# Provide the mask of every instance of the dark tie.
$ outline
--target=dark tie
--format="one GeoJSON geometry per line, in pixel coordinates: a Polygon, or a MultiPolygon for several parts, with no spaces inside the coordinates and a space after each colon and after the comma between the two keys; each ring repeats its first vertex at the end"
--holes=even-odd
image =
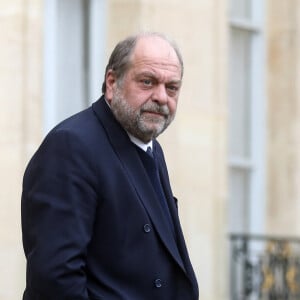
{"type": "Polygon", "coordinates": [[[152,182],[154,188],[159,199],[165,215],[172,230],[173,230],[173,234],[175,232],[173,222],[170,213],[165,194],[161,183],[158,166],[157,161],[151,148],[152,147],[148,147],[147,149],[147,153],[152,157],[153,161],[153,165],[154,167],[149,170],[148,170],[150,174],[150,179],[152,182]]]}

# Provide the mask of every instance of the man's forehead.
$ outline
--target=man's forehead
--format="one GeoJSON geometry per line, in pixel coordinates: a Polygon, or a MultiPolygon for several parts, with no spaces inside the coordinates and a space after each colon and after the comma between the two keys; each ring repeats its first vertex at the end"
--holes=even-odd
{"type": "Polygon", "coordinates": [[[181,81],[181,69],[179,65],[177,64],[171,64],[167,63],[165,64],[161,62],[160,63],[156,63],[152,61],[143,60],[139,60],[132,64],[132,68],[131,68],[133,76],[144,76],[157,77],[157,78],[161,77],[168,78],[168,80],[177,81],[181,81]]]}
{"type": "Polygon", "coordinates": [[[138,40],[132,55],[131,61],[132,67],[143,67],[152,69],[152,68],[181,74],[181,66],[177,54],[173,48],[168,42],[163,39],[159,37],[143,37],[138,40]]]}
{"type": "Polygon", "coordinates": [[[142,60],[147,61],[152,61],[155,63],[172,64],[176,65],[180,65],[178,57],[174,49],[169,42],[160,37],[154,36],[150,36],[146,37],[142,37],[138,40],[134,49],[132,59],[137,62],[142,60]]]}

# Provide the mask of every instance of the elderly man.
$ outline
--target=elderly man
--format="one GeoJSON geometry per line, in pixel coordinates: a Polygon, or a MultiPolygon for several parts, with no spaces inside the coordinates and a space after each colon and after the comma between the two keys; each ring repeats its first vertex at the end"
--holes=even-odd
{"type": "Polygon", "coordinates": [[[27,283],[23,298],[25,300],[198,300],[197,282],[188,255],[179,221],[176,200],[172,193],[162,149],[155,138],[167,128],[174,118],[181,86],[183,71],[183,62],[179,51],[175,44],[159,33],[145,33],[125,39],[116,46],[108,63],[102,88],[103,96],[88,109],[62,122],[49,133],[29,163],[24,176],[22,199],[22,224],[24,249],[27,260],[27,283]]]}

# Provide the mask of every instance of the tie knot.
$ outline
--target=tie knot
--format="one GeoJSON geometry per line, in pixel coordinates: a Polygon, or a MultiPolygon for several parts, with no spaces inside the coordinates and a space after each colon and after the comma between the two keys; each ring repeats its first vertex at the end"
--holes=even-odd
{"type": "Polygon", "coordinates": [[[146,149],[148,150],[146,151],[148,155],[150,155],[153,159],[153,155],[152,148],[150,146],[146,149]]]}

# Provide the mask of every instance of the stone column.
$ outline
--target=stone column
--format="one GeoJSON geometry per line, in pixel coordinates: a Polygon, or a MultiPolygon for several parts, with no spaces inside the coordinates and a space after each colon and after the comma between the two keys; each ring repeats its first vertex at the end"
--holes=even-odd
{"type": "Polygon", "coordinates": [[[42,41],[41,33],[42,23],[42,0],[0,0],[0,33],[1,37],[0,64],[0,99],[1,103],[0,116],[0,178],[1,182],[0,197],[1,201],[0,218],[1,222],[0,231],[0,239],[1,243],[0,252],[0,280],[1,284],[0,293],[0,299],[11,300],[21,299],[25,283],[25,261],[22,247],[21,236],[20,211],[21,184],[25,161],[27,161],[29,154],[39,141],[41,129],[41,94],[42,80],[41,67],[42,63],[41,59],[42,41]]]}
{"type": "Polygon", "coordinates": [[[300,34],[299,11],[300,5],[298,1],[288,0],[284,1],[276,0],[269,0],[267,41],[268,47],[268,142],[268,232],[274,234],[295,235],[300,233],[299,211],[300,193],[299,189],[300,153],[300,129],[299,125],[300,115],[299,107],[300,96],[299,92],[300,86],[299,76],[300,72],[299,56],[300,52],[300,34]]]}

